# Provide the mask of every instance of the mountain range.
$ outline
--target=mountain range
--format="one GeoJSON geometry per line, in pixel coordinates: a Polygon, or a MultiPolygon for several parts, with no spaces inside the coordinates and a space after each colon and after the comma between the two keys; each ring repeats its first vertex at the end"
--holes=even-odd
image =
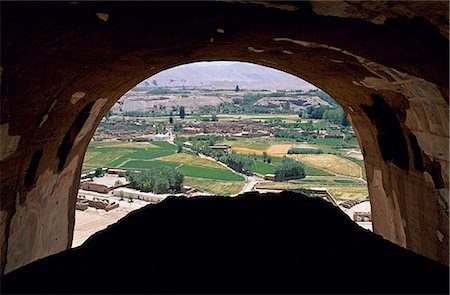
{"type": "Polygon", "coordinates": [[[240,89],[247,90],[261,90],[265,89],[274,91],[277,90],[308,90],[318,88],[293,75],[271,68],[254,64],[242,62],[234,62],[220,61],[218,62],[200,62],[182,65],[165,70],[143,81],[135,87],[140,88],[175,87],[196,87],[208,89],[234,89],[238,85],[240,89]]]}

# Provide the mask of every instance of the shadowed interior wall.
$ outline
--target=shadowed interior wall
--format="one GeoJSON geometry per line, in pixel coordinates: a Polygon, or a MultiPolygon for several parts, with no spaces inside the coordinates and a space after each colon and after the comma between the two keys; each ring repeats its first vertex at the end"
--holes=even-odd
{"type": "Polygon", "coordinates": [[[308,81],[327,92],[342,106],[354,128],[364,156],[372,210],[374,231],[385,238],[425,256],[449,264],[448,181],[448,111],[448,2],[432,2],[351,3],[343,2],[246,3],[234,2],[166,3],[147,2],[127,3],[112,2],[108,3],[2,3],[1,86],[0,134],[1,140],[1,206],[0,227],[1,249],[1,273],[10,271],[37,259],[67,249],[72,243],[76,197],[83,158],[88,144],[101,118],[120,97],[139,82],[167,68],[186,63],[205,60],[231,60],[251,62],[285,71],[308,81]]]}

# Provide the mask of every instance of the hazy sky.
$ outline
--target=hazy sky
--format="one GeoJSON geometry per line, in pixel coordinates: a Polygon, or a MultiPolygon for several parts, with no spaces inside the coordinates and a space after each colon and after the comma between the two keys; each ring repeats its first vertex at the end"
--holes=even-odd
{"type": "Polygon", "coordinates": [[[159,87],[166,87],[183,85],[190,86],[209,86],[215,88],[232,88],[238,85],[243,86],[248,89],[301,89],[305,90],[318,88],[306,81],[288,73],[265,66],[250,63],[234,61],[205,61],[203,62],[198,62],[177,66],[163,71],[149,78],[147,84],[153,83],[159,87]]]}

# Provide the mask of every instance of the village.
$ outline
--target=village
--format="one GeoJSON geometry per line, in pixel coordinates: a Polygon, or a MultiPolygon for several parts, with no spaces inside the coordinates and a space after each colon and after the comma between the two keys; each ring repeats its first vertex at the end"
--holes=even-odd
{"type": "MultiPolygon", "coordinates": [[[[177,131],[173,130],[169,123],[170,117],[147,118],[143,119],[138,117],[115,116],[102,123],[104,128],[98,130],[93,137],[93,141],[110,140],[153,140],[167,140],[171,139],[172,135],[166,135],[169,131],[179,136],[186,136],[198,134],[216,134],[227,135],[245,138],[274,137],[276,133],[286,129],[282,124],[291,124],[276,120],[261,120],[255,115],[256,119],[234,118],[232,117],[225,120],[211,121],[205,116],[206,119],[176,119],[176,123],[181,126],[177,131]]],[[[288,130],[305,135],[314,135],[319,138],[334,138],[345,139],[346,133],[340,132],[340,125],[329,123],[326,128],[309,131],[299,127],[293,127],[288,130]],[[330,133],[327,129],[334,131],[330,133]]],[[[353,130],[348,130],[347,134],[355,135],[353,130]]],[[[300,120],[301,122],[306,123],[306,120],[300,120]]],[[[288,122],[293,120],[289,118],[288,122]]]]}
{"type": "MultiPolygon", "coordinates": [[[[114,223],[129,213],[146,205],[159,203],[170,196],[181,197],[210,196],[214,194],[186,185],[179,192],[160,194],[149,192],[144,192],[129,187],[129,183],[124,175],[128,169],[113,168],[103,167],[100,176],[94,177],[98,171],[92,170],[82,174],[76,205],[76,223],[74,233],[73,247],[79,246],[94,233],[114,223]]],[[[326,188],[310,187],[303,192],[308,192],[311,196],[321,198],[342,210],[352,220],[365,229],[372,231],[370,203],[368,199],[358,200],[337,201],[326,188]]],[[[232,197],[246,192],[255,191],[262,193],[278,193],[284,190],[269,186],[276,181],[271,174],[264,175],[256,174],[252,176],[245,176],[246,184],[239,193],[231,196],[232,197]]],[[[226,146],[218,146],[219,149],[225,148],[230,149],[226,146]]]]}
{"type": "Polygon", "coordinates": [[[220,196],[234,197],[247,192],[276,193],[288,190],[320,198],[339,208],[361,227],[372,231],[370,203],[368,197],[363,158],[354,133],[343,112],[329,96],[320,90],[302,91],[241,91],[237,85],[235,90],[212,90],[180,87],[149,88],[149,84],[135,88],[120,99],[101,121],[91,141],[84,161],[76,207],[76,221],[73,246],[80,245],[93,233],[115,222],[130,212],[147,205],[160,203],[169,196],[178,197],[220,196]],[[181,188],[158,193],[149,189],[143,191],[130,183],[129,172],[138,173],[167,166],[185,177],[181,188]],[[276,170],[286,157],[303,163],[306,175],[280,181],[276,176],[276,170]],[[234,153],[240,158],[253,163],[250,171],[242,171],[221,159],[219,155],[230,155],[234,153]]]}

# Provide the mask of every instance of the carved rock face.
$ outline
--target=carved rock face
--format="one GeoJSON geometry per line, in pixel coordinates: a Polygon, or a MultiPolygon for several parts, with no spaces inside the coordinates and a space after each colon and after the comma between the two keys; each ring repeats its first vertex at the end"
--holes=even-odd
{"type": "Polygon", "coordinates": [[[75,200],[84,153],[100,119],[123,94],[139,82],[160,71],[180,64],[204,60],[234,60],[252,62],[282,70],[305,79],[330,94],[347,112],[364,154],[373,215],[374,230],[386,238],[418,253],[448,264],[448,114],[448,40],[443,32],[448,31],[448,4],[426,2],[379,5],[351,2],[336,6],[332,4],[299,2],[293,4],[221,2],[201,3],[81,3],[2,3],[2,42],[0,131],[1,141],[1,210],[0,214],[1,272],[10,271],[41,257],[64,250],[70,246],[73,232],[75,200]]]}

